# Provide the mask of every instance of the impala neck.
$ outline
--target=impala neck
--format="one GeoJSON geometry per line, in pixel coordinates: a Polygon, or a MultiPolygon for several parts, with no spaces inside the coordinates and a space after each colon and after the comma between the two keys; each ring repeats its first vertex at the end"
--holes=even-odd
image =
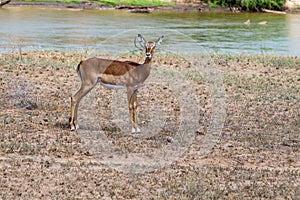
{"type": "Polygon", "coordinates": [[[152,59],[152,55],[153,56],[152,54],[150,58],[148,57],[146,57],[144,63],[142,64],[150,64],[152,59]]]}

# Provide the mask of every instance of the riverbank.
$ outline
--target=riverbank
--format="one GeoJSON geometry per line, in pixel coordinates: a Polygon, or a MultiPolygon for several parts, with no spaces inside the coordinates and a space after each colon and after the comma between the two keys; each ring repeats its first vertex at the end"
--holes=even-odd
{"type": "Polygon", "coordinates": [[[141,6],[129,5],[109,5],[98,3],[87,1],[79,1],[75,3],[73,1],[67,2],[61,2],[55,1],[47,2],[39,1],[35,2],[19,1],[12,1],[5,5],[6,6],[20,7],[22,6],[43,7],[48,8],[71,9],[124,9],[129,11],[140,10],[147,10],[151,11],[156,10],[181,11],[189,11],[212,12],[240,12],[241,10],[240,8],[218,7],[211,7],[207,4],[203,3],[194,4],[196,3],[162,3],[162,5],[145,5],[141,6]]]}
{"type": "MultiPolygon", "coordinates": [[[[138,94],[138,117],[142,130],[150,130],[152,122],[161,117],[162,128],[156,133],[150,131],[151,136],[140,137],[126,132],[119,123],[128,124],[126,94],[124,98],[124,116],[115,116],[116,109],[122,106],[121,101],[116,102],[116,93],[99,85],[93,90],[91,98],[82,99],[86,106],[80,107],[80,120],[81,130],[71,133],[67,126],[69,114],[70,96],[75,93],[79,86],[79,81],[75,68],[81,59],[85,59],[86,55],[76,52],[37,51],[31,52],[0,54],[0,89],[1,93],[0,106],[1,135],[0,140],[0,196],[5,199],[72,199],[76,198],[91,199],[165,199],[193,199],[198,196],[207,199],[299,199],[300,162],[299,157],[300,144],[299,131],[299,80],[295,74],[299,74],[300,64],[299,58],[291,57],[236,55],[211,55],[210,70],[213,65],[216,71],[221,72],[226,101],[226,116],[221,133],[214,146],[204,158],[199,155],[199,150],[208,143],[203,144],[209,134],[209,127],[221,126],[212,122],[212,93],[209,89],[211,83],[187,61],[192,59],[183,59],[179,56],[155,56],[150,76],[138,94]],[[124,160],[130,163],[130,154],[143,153],[150,157],[151,153],[168,147],[182,124],[181,105],[172,86],[181,83],[181,80],[185,79],[194,93],[199,113],[198,130],[193,130],[193,142],[173,164],[158,169],[151,173],[139,174],[133,170],[129,173],[116,170],[103,162],[102,151],[97,145],[103,138],[100,133],[104,134],[116,151],[116,156],[121,153],[128,153],[124,160]],[[168,77],[172,77],[172,84],[163,84],[168,77]],[[93,134],[84,134],[80,131],[93,132],[93,134]],[[161,79],[162,72],[167,74],[161,79]],[[155,112],[164,113],[156,116],[155,112]],[[92,117],[86,117],[92,112],[92,117]]],[[[141,57],[129,55],[118,59],[141,62],[141,57]]],[[[216,102],[223,98],[219,95],[216,102]]]]}
{"type": "Polygon", "coordinates": [[[194,4],[190,3],[174,4],[169,3],[164,5],[158,5],[154,6],[150,5],[141,6],[123,5],[106,5],[104,4],[85,1],[80,2],[76,3],[52,2],[35,2],[17,1],[13,1],[6,5],[7,6],[11,6],[16,7],[27,6],[52,8],[79,9],[124,9],[128,10],[137,9],[141,9],[162,10],[187,11],[230,11],[230,9],[228,8],[211,8],[207,5],[203,4],[194,4]]]}
{"type": "MultiPolygon", "coordinates": [[[[23,7],[21,6],[32,7],[54,8],[63,9],[76,9],[80,10],[87,9],[99,9],[114,10],[112,9],[121,10],[126,10],[130,12],[143,13],[148,13],[155,10],[158,11],[188,11],[211,12],[231,12],[235,13],[242,12],[250,12],[248,11],[244,11],[238,7],[228,7],[212,6],[208,4],[202,3],[196,3],[198,4],[192,3],[166,3],[154,5],[121,5],[116,4],[110,5],[98,3],[87,1],[79,1],[61,2],[57,1],[45,2],[39,1],[35,2],[19,1],[12,1],[4,5],[10,7],[23,7]]],[[[279,11],[266,10],[270,13],[279,14],[291,13],[296,14],[300,14],[300,8],[294,9],[286,9],[285,11],[277,12],[279,11]]],[[[260,9],[260,12],[265,12],[266,9],[260,9]]]]}

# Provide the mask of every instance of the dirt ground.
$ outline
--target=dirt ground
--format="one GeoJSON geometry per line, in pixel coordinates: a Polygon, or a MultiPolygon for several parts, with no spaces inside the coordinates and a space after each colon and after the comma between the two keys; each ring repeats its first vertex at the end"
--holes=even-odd
{"type": "MultiPolygon", "coordinates": [[[[81,129],[72,133],[68,127],[70,96],[75,93],[80,84],[75,69],[80,60],[86,58],[85,54],[53,51],[37,52],[9,53],[0,55],[0,128],[0,199],[296,199],[300,199],[300,114],[299,110],[300,60],[295,57],[232,55],[213,55],[203,68],[195,68],[192,63],[177,56],[167,55],[156,55],[149,79],[139,91],[138,98],[139,125],[147,132],[136,135],[129,133],[128,113],[126,105],[126,98],[118,98],[124,95],[98,85],[83,102],[79,109],[81,129]],[[105,163],[106,158],[101,156],[105,149],[96,149],[97,141],[101,143],[102,137],[96,137],[100,132],[111,142],[104,145],[113,146],[125,155],[124,160],[131,160],[130,154],[146,155],[173,144],[174,138],[185,124],[184,119],[191,123],[190,130],[183,134],[193,139],[170,163],[146,172],[122,169],[105,163]],[[223,83],[215,89],[223,88],[225,96],[212,97],[216,92],[210,85],[209,74],[204,73],[206,67],[219,73],[218,80],[223,83]],[[221,109],[225,109],[224,121],[218,121],[222,131],[212,140],[206,139],[215,133],[209,132],[214,125],[212,115],[220,116],[221,109]],[[179,85],[183,82],[187,83],[179,93],[172,85],[179,85]],[[205,146],[207,151],[205,155],[199,154],[205,146]],[[192,118],[193,110],[197,113],[196,120],[192,118]],[[214,109],[221,102],[223,107],[214,109]],[[203,141],[210,141],[211,148],[203,141]],[[192,96],[185,91],[192,91],[192,96]],[[194,95],[195,101],[189,98],[194,95]],[[196,101],[196,109],[192,106],[196,101]],[[218,101],[223,97],[225,101],[218,101]]],[[[119,58],[123,60],[143,61],[139,56],[127,55],[119,58]]],[[[116,151],[112,151],[107,159],[116,158],[116,151]]]]}

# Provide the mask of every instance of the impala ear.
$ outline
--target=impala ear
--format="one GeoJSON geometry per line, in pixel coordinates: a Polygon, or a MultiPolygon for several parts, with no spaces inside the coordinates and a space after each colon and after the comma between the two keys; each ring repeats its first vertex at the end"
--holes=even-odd
{"type": "Polygon", "coordinates": [[[155,43],[155,47],[157,47],[159,44],[160,46],[160,44],[163,40],[164,36],[161,36],[160,39],[159,37],[155,43]]]}
{"type": "Polygon", "coordinates": [[[138,41],[142,47],[146,48],[146,44],[147,42],[141,34],[138,34],[138,38],[137,36],[138,41]]]}

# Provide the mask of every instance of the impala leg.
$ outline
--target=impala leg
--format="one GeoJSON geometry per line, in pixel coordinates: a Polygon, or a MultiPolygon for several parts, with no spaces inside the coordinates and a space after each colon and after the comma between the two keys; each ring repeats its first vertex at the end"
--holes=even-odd
{"type": "Polygon", "coordinates": [[[137,89],[129,88],[128,87],[127,91],[129,107],[130,122],[130,126],[132,130],[132,133],[136,133],[140,132],[140,130],[137,123],[137,111],[136,113],[137,107],[137,102],[136,104],[137,96],[137,89]]]}
{"type": "Polygon", "coordinates": [[[77,120],[77,115],[79,103],[84,96],[86,96],[86,94],[97,84],[91,84],[93,83],[86,84],[82,83],[80,89],[77,91],[75,95],[71,97],[71,115],[69,120],[70,126],[71,131],[78,129],[77,120]]]}
{"type": "Polygon", "coordinates": [[[130,126],[131,130],[132,128],[132,132],[135,132],[135,129],[133,127],[133,109],[132,94],[133,92],[131,88],[127,88],[127,94],[128,100],[129,110],[130,126]]]}
{"type": "Polygon", "coordinates": [[[133,97],[133,118],[135,130],[135,132],[139,133],[140,132],[141,132],[138,126],[137,119],[137,90],[135,90],[132,97],[133,97]]]}

